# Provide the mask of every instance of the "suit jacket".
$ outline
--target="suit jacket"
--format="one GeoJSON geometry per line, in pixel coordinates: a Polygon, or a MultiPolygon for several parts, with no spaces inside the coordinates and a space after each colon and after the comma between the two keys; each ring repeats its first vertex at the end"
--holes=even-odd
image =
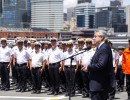
{"type": "Polygon", "coordinates": [[[114,77],[113,62],[112,53],[111,49],[108,44],[104,43],[100,46],[100,47],[95,53],[91,61],[90,65],[88,65],[88,70],[90,74],[90,91],[100,91],[109,90],[109,89],[113,83],[112,82],[114,81],[114,77]]]}

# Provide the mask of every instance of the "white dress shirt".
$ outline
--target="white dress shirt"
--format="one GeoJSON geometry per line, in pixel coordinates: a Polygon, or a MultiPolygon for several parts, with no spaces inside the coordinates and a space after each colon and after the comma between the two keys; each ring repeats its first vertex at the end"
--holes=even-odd
{"type": "Polygon", "coordinates": [[[0,47],[0,62],[10,62],[11,50],[12,49],[6,46],[5,48],[0,47]]]}
{"type": "MultiPolygon", "coordinates": [[[[67,59],[65,58],[71,57],[71,56],[76,54],[75,50],[73,50],[70,52],[68,51],[64,52],[63,57],[63,59],[66,59],[64,65],[66,66],[70,66],[71,62],[71,59],[67,59]]],[[[79,59],[78,60],[78,56],[74,56],[72,61],[72,65],[76,65],[76,63],[79,59]]]]}
{"type": "Polygon", "coordinates": [[[63,52],[57,47],[53,49],[52,48],[48,50],[48,58],[50,65],[52,63],[56,63],[62,60],[63,54],[63,52]]]}
{"type": "Polygon", "coordinates": [[[21,51],[18,49],[15,51],[14,52],[14,58],[16,58],[17,65],[18,64],[20,64],[27,63],[30,58],[31,60],[31,57],[29,53],[28,54],[27,50],[24,49],[24,46],[21,51]]]}
{"type": "Polygon", "coordinates": [[[40,51],[36,53],[35,50],[31,55],[32,62],[32,66],[33,68],[38,67],[42,67],[42,62],[46,60],[46,57],[44,53],[40,52],[40,51]]]}

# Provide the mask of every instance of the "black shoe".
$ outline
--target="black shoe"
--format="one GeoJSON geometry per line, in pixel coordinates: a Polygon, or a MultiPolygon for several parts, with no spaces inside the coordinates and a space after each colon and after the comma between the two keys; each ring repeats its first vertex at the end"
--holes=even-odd
{"type": "Polygon", "coordinates": [[[5,88],[3,87],[1,87],[1,90],[5,90],[5,88]]]}
{"type": "Polygon", "coordinates": [[[71,97],[75,96],[75,94],[71,94],[71,97]]]}
{"type": "Polygon", "coordinates": [[[54,95],[58,95],[60,93],[56,92],[55,91],[54,95]]]}
{"type": "Polygon", "coordinates": [[[37,90],[37,92],[35,93],[40,94],[41,92],[41,90],[37,90]]]}
{"type": "Polygon", "coordinates": [[[69,93],[66,93],[65,96],[69,96],[69,93]]]}
{"type": "Polygon", "coordinates": [[[37,93],[36,92],[36,90],[34,90],[30,93],[33,94],[37,93]]]}
{"type": "Polygon", "coordinates": [[[16,89],[16,92],[21,92],[21,89],[16,89]]]}
{"type": "Polygon", "coordinates": [[[110,96],[108,100],[113,100],[114,98],[114,96],[110,96]]]}
{"type": "Polygon", "coordinates": [[[51,92],[46,95],[53,95],[54,93],[55,92],[51,92]]]}
{"type": "Polygon", "coordinates": [[[9,88],[5,88],[5,91],[9,91],[9,88]]]}
{"type": "Polygon", "coordinates": [[[83,98],[89,97],[89,94],[83,94],[82,97],[83,98]]]}
{"type": "Polygon", "coordinates": [[[21,92],[25,92],[25,89],[22,89],[21,92]]]}

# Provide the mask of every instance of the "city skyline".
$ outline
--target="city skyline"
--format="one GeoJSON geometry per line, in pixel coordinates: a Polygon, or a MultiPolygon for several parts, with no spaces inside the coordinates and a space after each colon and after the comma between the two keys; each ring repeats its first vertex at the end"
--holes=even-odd
{"type": "MultiPolygon", "coordinates": [[[[77,0],[64,0],[64,12],[67,12],[67,8],[74,7],[76,6],[77,2],[77,0]]],[[[95,3],[96,7],[100,7],[109,6],[110,4],[110,0],[92,0],[92,3],[95,3]]],[[[130,0],[123,0],[123,5],[130,5],[130,0]]]]}

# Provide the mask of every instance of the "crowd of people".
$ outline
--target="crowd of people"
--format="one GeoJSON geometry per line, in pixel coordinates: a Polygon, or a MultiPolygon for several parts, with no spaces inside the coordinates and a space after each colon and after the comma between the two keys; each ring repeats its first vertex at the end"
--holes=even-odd
{"type": "Polygon", "coordinates": [[[106,32],[102,30],[99,30],[95,32],[93,39],[89,38],[85,39],[81,38],[76,41],[71,40],[67,41],[62,41],[58,42],[57,38],[51,38],[50,41],[39,41],[39,43],[36,39],[18,38],[16,39],[16,43],[12,47],[8,47],[7,38],[1,38],[0,57],[0,70],[1,84],[0,91],[10,91],[10,78],[12,78],[13,85],[15,84],[13,88],[18,92],[31,91],[32,94],[37,93],[37,94],[41,93],[42,86],[48,89],[48,95],[57,95],[63,92],[67,96],[75,96],[76,92],[81,93],[83,98],[91,97],[92,100],[111,100],[115,98],[116,91],[123,92],[124,90],[124,79],[126,75],[126,90],[128,94],[128,100],[130,100],[130,58],[129,60],[130,54],[130,40],[128,41],[129,45],[126,49],[122,46],[120,46],[115,50],[112,45],[112,42],[107,39],[105,41],[105,36],[106,32]],[[9,76],[12,72],[11,77],[9,76]]]}

